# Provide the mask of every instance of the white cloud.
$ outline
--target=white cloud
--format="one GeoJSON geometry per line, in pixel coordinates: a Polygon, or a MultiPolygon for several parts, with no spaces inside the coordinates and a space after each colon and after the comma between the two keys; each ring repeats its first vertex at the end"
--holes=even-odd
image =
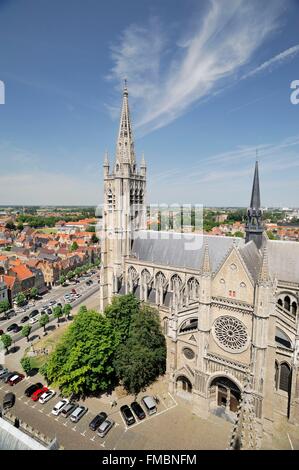
{"type": "MultiPolygon", "coordinates": [[[[131,25],[124,31],[119,43],[112,48],[114,64],[109,77],[120,81],[126,76],[129,82],[129,90],[135,105],[135,126],[143,133],[165,126],[188,110],[194,103],[204,99],[236,78],[242,67],[249,62],[257,49],[277,26],[283,3],[275,1],[265,4],[261,10],[259,1],[229,0],[224,1],[210,0],[209,7],[189,36],[172,41],[171,49],[161,25],[157,20],[151,20],[148,26],[131,25]]],[[[185,24],[185,30],[190,29],[185,24]]]]}
{"type": "Polygon", "coordinates": [[[278,66],[282,64],[285,60],[293,58],[293,57],[299,53],[299,44],[296,45],[276,55],[262,64],[256,68],[252,70],[243,76],[242,79],[245,79],[254,76],[259,73],[266,70],[271,70],[276,66],[278,66]]]}

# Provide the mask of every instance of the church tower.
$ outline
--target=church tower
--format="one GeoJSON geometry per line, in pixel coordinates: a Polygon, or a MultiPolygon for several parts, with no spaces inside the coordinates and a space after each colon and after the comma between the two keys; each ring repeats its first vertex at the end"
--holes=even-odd
{"type": "Polygon", "coordinates": [[[116,145],[115,160],[111,172],[108,154],[105,154],[103,167],[104,181],[103,223],[101,240],[102,248],[102,260],[100,294],[101,298],[101,311],[110,302],[113,294],[117,293],[122,282],[125,258],[130,255],[133,240],[137,231],[146,228],[146,208],[145,204],[146,184],[146,164],[143,156],[139,170],[137,167],[134,146],[134,142],[129,108],[127,84],[125,80],[123,91],[123,97],[118,136],[116,145]]]}
{"type": "Polygon", "coordinates": [[[246,243],[252,240],[254,241],[258,249],[260,249],[262,245],[263,237],[263,233],[264,229],[262,221],[262,213],[260,199],[259,171],[258,170],[258,161],[256,161],[255,168],[253,183],[251,199],[250,206],[247,211],[247,223],[245,228],[246,236],[246,243]]]}

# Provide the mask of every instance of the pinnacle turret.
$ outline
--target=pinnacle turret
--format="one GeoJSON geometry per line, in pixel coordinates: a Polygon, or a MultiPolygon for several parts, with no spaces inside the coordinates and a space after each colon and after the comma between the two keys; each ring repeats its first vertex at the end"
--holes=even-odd
{"type": "Polygon", "coordinates": [[[250,206],[247,211],[247,222],[245,230],[246,232],[246,243],[250,241],[254,241],[258,249],[260,249],[262,245],[263,237],[263,233],[262,214],[260,198],[259,172],[258,169],[258,161],[256,161],[255,168],[252,190],[251,197],[250,206]]]}

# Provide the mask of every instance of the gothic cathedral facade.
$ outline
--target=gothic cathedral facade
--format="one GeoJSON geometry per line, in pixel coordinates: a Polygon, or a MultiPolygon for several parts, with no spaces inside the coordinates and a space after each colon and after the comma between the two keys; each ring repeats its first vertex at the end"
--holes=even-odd
{"type": "Polygon", "coordinates": [[[169,381],[169,390],[191,402],[195,413],[206,419],[212,413],[234,418],[245,386],[249,382],[255,420],[262,431],[271,434],[276,416],[281,415],[294,424],[299,424],[299,320],[298,311],[299,289],[299,243],[268,240],[263,228],[258,167],[256,162],[250,206],[247,212],[246,239],[198,234],[176,234],[172,232],[155,232],[146,230],[146,164],[143,156],[139,167],[136,162],[128,99],[128,90],[125,84],[115,159],[111,172],[107,154],[104,161],[104,202],[102,236],[102,260],[100,292],[102,309],[110,302],[113,296],[132,292],[143,302],[147,302],[158,308],[167,341],[167,374],[169,381]],[[194,250],[190,250],[187,245],[190,240],[196,241],[194,250]]]}

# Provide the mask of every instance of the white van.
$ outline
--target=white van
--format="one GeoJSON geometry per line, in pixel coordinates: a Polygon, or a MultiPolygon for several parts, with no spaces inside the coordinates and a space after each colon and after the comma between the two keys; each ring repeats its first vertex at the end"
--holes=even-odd
{"type": "Polygon", "coordinates": [[[144,396],[146,397],[143,397],[142,401],[145,407],[148,414],[149,415],[155,414],[157,411],[156,403],[153,397],[149,396],[144,396]]]}

